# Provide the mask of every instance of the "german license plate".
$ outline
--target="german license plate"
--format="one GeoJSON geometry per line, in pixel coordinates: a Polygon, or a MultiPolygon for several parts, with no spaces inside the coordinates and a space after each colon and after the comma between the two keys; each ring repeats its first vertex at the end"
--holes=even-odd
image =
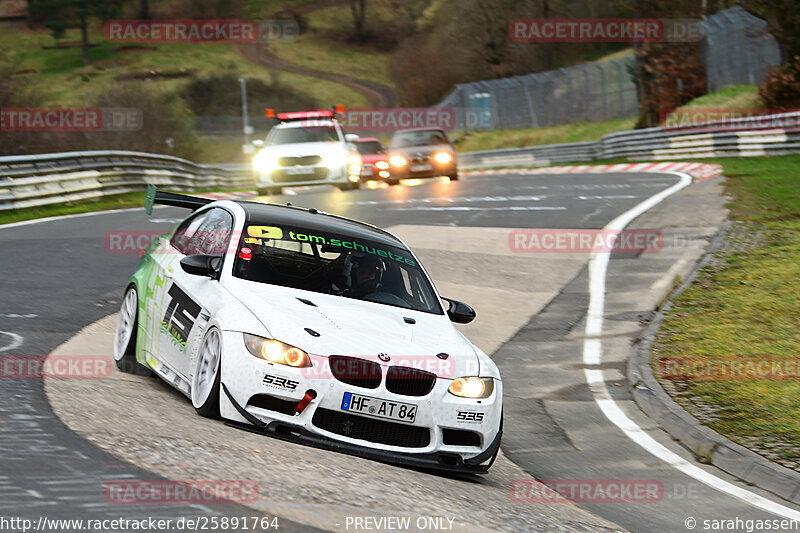
{"type": "Polygon", "coordinates": [[[286,174],[291,175],[309,175],[314,173],[313,167],[303,167],[297,166],[295,167],[289,167],[285,169],[286,174]]]}
{"type": "Polygon", "coordinates": [[[417,406],[413,404],[409,404],[354,394],[349,392],[345,392],[342,400],[341,409],[347,411],[401,422],[412,423],[415,421],[417,406]]]}
{"type": "Polygon", "coordinates": [[[424,171],[433,169],[432,168],[432,166],[428,164],[423,164],[419,165],[411,165],[409,169],[413,172],[424,171]]]}

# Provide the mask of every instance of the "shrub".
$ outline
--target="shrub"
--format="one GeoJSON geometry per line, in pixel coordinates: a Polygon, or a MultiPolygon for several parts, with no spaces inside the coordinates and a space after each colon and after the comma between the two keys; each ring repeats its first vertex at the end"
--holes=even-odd
{"type": "Polygon", "coordinates": [[[759,87],[759,95],[766,106],[771,109],[796,108],[800,106],[800,56],[796,56],[793,62],[780,67],[775,67],[770,70],[765,80],[759,87]]]}
{"type": "MultiPolygon", "coordinates": [[[[241,98],[239,76],[233,72],[194,79],[182,90],[181,95],[192,112],[198,116],[239,116],[241,112],[241,98]]],[[[248,104],[251,114],[261,114],[266,107],[287,111],[304,109],[316,106],[315,100],[304,93],[297,93],[292,89],[281,84],[278,78],[273,78],[269,84],[258,78],[246,78],[248,104]]]]}

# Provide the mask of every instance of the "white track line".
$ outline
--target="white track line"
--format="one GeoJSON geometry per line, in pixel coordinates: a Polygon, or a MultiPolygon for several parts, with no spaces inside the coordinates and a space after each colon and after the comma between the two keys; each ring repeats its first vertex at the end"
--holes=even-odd
{"type": "MultiPolygon", "coordinates": [[[[627,416],[611,396],[605,384],[602,370],[585,368],[585,376],[596,403],[608,419],[625,433],[630,439],[653,455],[687,475],[719,491],[730,495],[765,511],[793,520],[800,520],[800,512],[753,493],[712,474],[687,461],[658,442],[627,416]]],[[[590,257],[589,268],[590,300],[585,331],[586,336],[583,347],[583,364],[598,366],[602,359],[602,343],[599,337],[602,333],[604,308],[605,282],[610,252],[593,252],[590,257]]],[[[611,230],[622,230],[634,219],[659,203],[669,196],[688,186],[692,180],[690,175],[680,172],[668,172],[682,178],[678,183],[662,191],[611,221],[604,229],[611,230]]]]}
{"type": "Polygon", "coordinates": [[[0,334],[6,335],[11,337],[11,343],[1,348],[0,347],[0,352],[7,351],[14,349],[22,345],[23,341],[23,337],[14,333],[2,331],[0,331],[0,334]]]}
{"type": "Polygon", "coordinates": [[[101,215],[134,211],[144,209],[141,207],[136,208],[130,208],[107,210],[56,216],[29,220],[6,224],[0,225],[0,230],[10,228],[30,225],[48,222],[57,221],[75,218],[95,216],[101,215]]]}

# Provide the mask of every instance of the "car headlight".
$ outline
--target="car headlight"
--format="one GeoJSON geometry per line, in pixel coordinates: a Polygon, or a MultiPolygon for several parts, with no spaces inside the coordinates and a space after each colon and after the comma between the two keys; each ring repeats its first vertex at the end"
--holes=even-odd
{"type": "Polygon", "coordinates": [[[323,154],[322,159],[323,164],[330,169],[334,169],[343,167],[348,164],[348,153],[338,149],[323,154]]]}
{"type": "Polygon", "coordinates": [[[244,333],[244,339],[245,345],[250,353],[255,356],[270,362],[295,367],[308,367],[312,366],[310,359],[305,351],[282,342],[273,339],[269,339],[244,333]]]}
{"type": "Polygon", "coordinates": [[[252,162],[254,169],[260,172],[266,173],[273,169],[276,165],[276,158],[265,151],[261,151],[253,157],[252,162]]]}
{"type": "Polygon", "coordinates": [[[453,380],[448,390],[453,395],[466,398],[477,399],[487,398],[492,394],[494,386],[493,378],[469,377],[460,377],[453,380]]]}
{"type": "Polygon", "coordinates": [[[355,176],[359,176],[361,171],[362,162],[362,158],[357,154],[352,154],[347,157],[348,165],[348,174],[355,176]]]}
{"type": "Polygon", "coordinates": [[[407,161],[405,157],[399,155],[395,155],[390,158],[390,163],[392,166],[399,167],[405,166],[407,163],[407,161]]]}
{"type": "Polygon", "coordinates": [[[378,161],[375,163],[375,167],[381,170],[386,170],[390,167],[389,166],[388,162],[381,160],[382,161],[378,161]]]}
{"type": "Polygon", "coordinates": [[[446,164],[451,162],[453,158],[452,154],[448,152],[441,151],[434,154],[434,158],[435,162],[441,164],[446,164]]]}

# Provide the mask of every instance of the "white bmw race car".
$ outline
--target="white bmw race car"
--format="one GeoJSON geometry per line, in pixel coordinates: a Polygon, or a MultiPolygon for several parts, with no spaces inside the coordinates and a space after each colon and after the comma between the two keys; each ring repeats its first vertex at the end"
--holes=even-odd
{"type": "Polygon", "coordinates": [[[199,415],[220,418],[246,429],[374,459],[426,468],[485,473],[498,453],[502,431],[502,383],[497,366],[454,327],[453,322],[469,323],[476,314],[468,305],[440,297],[416,256],[397,237],[377,227],[311,209],[244,201],[215,200],[151,191],[148,195],[148,213],[153,202],[193,209],[193,213],[170,233],[156,240],[141,260],[125,291],[114,344],[114,356],[121,371],[154,372],[190,398],[199,415]]]}

